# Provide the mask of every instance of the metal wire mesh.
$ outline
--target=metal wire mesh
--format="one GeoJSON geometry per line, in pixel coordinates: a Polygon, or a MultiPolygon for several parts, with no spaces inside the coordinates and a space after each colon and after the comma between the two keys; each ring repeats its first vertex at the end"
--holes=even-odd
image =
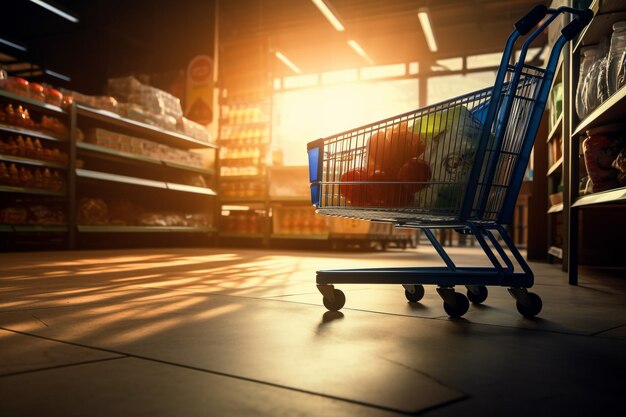
{"type": "Polygon", "coordinates": [[[529,126],[532,111],[544,74],[541,69],[524,66],[517,87],[512,88],[510,83],[514,68],[509,66],[507,70],[507,83],[496,97],[498,101],[494,123],[485,127],[485,117],[490,104],[492,88],[484,89],[440,103],[354,129],[323,139],[320,185],[319,212],[328,215],[373,220],[399,222],[451,222],[459,219],[470,175],[480,140],[487,140],[486,151],[472,208],[472,217],[476,220],[496,220],[501,209],[529,126]],[[511,105],[510,117],[505,117],[506,103],[511,105]]]}

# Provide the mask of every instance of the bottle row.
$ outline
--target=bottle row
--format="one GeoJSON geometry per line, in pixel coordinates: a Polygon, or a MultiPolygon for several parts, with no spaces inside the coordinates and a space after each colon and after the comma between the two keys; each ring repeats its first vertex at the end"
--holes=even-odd
{"type": "Polygon", "coordinates": [[[230,176],[250,176],[265,175],[266,169],[262,164],[257,166],[224,166],[220,167],[220,174],[225,177],[230,176]]]}
{"type": "Polygon", "coordinates": [[[0,154],[22,157],[43,160],[65,164],[68,162],[68,154],[55,147],[43,146],[41,140],[37,138],[32,139],[28,136],[24,137],[18,134],[17,138],[10,136],[6,138],[0,138],[0,154]]]}
{"type": "Polygon", "coordinates": [[[328,227],[326,223],[326,219],[322,216],[316,215],[314,211],[308,208],[304,209],[297,208],[291,209],[275,209],[274,216],[274,233],[281,234],[307,234],[311,235],[328,233],[328,227]]]}
{"type": "Polygon", "coordinates": [[[222,119],[229,124],[244,124],[265,123],[269,123],[268,113],[264,108],[258,105],[250,105],[240,104],[238,105],[223,105],[221,109],[222,113],[222,119]]]}
{"type": "Polygon", "coordinates": [[[221,187],[221,196],[229,198],[255,198],[264,197],[267,193],[267,185],[263,182],[224,182],[221,187]]]}
{"type": "Polygon", "coordinates": [[[57,170],[46,168],[19,166],[13,163],[7,165],[6,163],[0,161],[0,185],[41,189],[53,191],[60,191],[64,188],[65,180],[61,173],[57,170]]]}
{"type": "Polygon", "coordinates": [[[227,141],[239,141],[248,142],[252,144],[266,143],[269,136],[269,128],[262,128],[258,127],[252,128],[237,126],[222,125],[221,130],[221,139],[227,141]]]}
{"type": "Polygon", "coordinates": [[[231,211],[229,215],[225,216],[222,216],[222,220],[221,225],[224,232],[232,233],[251,234],[263,233],[267,222],[266,217],[253,211],[231,211]]]}

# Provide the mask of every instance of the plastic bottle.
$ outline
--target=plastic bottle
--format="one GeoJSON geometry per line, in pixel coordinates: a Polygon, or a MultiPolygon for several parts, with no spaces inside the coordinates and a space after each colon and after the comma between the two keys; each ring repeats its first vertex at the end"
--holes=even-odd
{"type": "Polygon", "coordinates": [[[626,50],[626,21],[613,23],[613,33],[611,37],[610,46],[607,61],[607,84],[608,94],[611,95],[617,92],[618,78],[621,68],[621,60],[625,50],[626,50]]]}

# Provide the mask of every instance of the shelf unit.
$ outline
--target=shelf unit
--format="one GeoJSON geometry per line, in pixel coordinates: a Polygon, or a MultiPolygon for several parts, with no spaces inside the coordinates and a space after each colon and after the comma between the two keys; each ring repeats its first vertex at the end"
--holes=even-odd
{"type": "Polygon", "coordinates": [[[222,91],[220,98],[219,140],[220,150],[219,163],[220,169],[220,203],[222,215],[220,219],[220,241],[229,243],[238,239],[253,240],[262,246],[268,246],[271,232],[270,218],[271,212],[268,191],[268,181],[267,172],[270,161],[271,95],[262,88],[253,93],[243,93],[235,91],[222,91]]]}
{"type": "Polygon", "coordinates": [[[79,128],[85,132],[85,141],[72,140],[72,150],[76,159],[83,161],[84,167],[72,167],[72,178],[75,206],[69,223],[78,225],[70,231],[70,245],[78,240],[88,242],[91,236],[104,236],[111,233],[122,233],[135,235],[161,233],[193,233],[197,235],[214,235],[217,211],[216,197],[217,177],[214,167],[205,167],[174,160],[172,154],[181,152],[185,155],[193,149],[201,149],[211,151],[215,161],[218,146],[175,132],[167,131],[161,128],[125,118],[110,112],[74,104],[72,108],[72,139],[79,128]],[[84,199],[101,200],[118,205],[121,197],[131,208],[133,219],[127,212],[124,219],[112,219],[111,225],[85,224],[85,216],[80,217],[80,203],[84,199]],[[181,225],[183,217],[202,216],[203,221],[194,225],[181,225]],[[190,178],[203,185],[185,183],[190,178]],[[158,151],[152,148],[159,147],[165,147],[158,151]],[[174,224],[161,225],[170,222],[174,224]]]}
{"type": "MultiPolygon", "coordinates": [[[[90,236],[125,233],[136,235],[160,233],[211,236],[217,235],[217,170],[214,163],[217,158],[217,145],[126,118],[110,112],[75,104],[65,109],[0,90],[0,103],[3,107],[8,103],[23,106],[38,116],[44,114],[58,118],[68,129],[67,137],[0,121],[0,138],[19,135],[39,139],[47,147],[55,147],[67,153],[66,163],[16,153],[14,145],[10,154],[0,147],[0,163],[11,164],[38,169],[53,169],[64,173],[64,188],[59,191],[9,183],[0,183],[0,210],[9,207],[13,210],[21,199],[52,198],[64,207],[64,225],[0,223],[0,232],[9,240],[15,233],[47,233],[62,234],[68,248],[75,248],[78,241],[88,240],[90,236]],[[156,216],[177,216],[170,226],[139,224],[139,217],[124,225],[116,220],[109,224],[80,224],[78,212],[82,197],[112,198],[122,201],[131,201],[133,205],[156,216]],[[176,150],[179,157],[196,149],[213,154],[208,159],[209,166],[198,166],[198,156],[180,161],[165,151],[158,155],[142,154],[147,148],[136,147],[131,151],[88,142],[83,133],[95,128],[102,129],[137,140],[139,144],[152,143],[155,147],[166,146],[176,150]],[[197,225],[181,225],[179,219],[183,221],[197,225]]],[[[140,210],[133,214],[139,216],[140,210]]]]}
{"type": "Polygon", "coordinates": [[[67,243],[69,202],[69,168],[68,160],[70,137],[49,132],[41,122],[44,116],[53,117],[67,126],[70,116],[68,112],[57,106],[3,90],[0,90],[0,186],[0,244],[2,248],[10,249],[13,241],[26,240],[31,244],[35,242],[48,243],[53,241],[67,243]],[[9,105],[13,110],[13,118],[9,114],[9,105]],[[25,115],[28,110],[29,119],[24,119],[25,115]],[[21,106],[23,113],[18,113],[21,106]]]}
{"type": "MultiPolygon", "coordinates": [[[[626,86],[624,86],[582,120],[579,120],[574,109],[574,99],[570,100],[567,107],[571,131],[565,136],[569,145],[564,157],[564,163],[568,165],[567,180],[567,195],[564,199],[564,213],[569,213],[563,224],[568,229],[567,242],[563,251],[564,269],[568,271],[570,284],[576,285],[578,281],[578,268],[582,255],[588,255],[599,247],[611,245],[611,234],[625,225],[618,221],[625,215],[626,187],[583,195],[580,189],[580,180],[584,175],[583,157],[580,150],[583,136],[590,129],[604,126],[615,123],[621,123],[626,113],[626,86]],[[613,216],[612,227],[602,233],[603,244],[594,245],[593,240],[599,238],[588,231],[589,225],[602,224],[606,227],[606,216],[613,216]]],[[[610,1],[594,0],[590,7],[594,13],[594,18],[586,29],[570,48],[569,73],[570,73],[571,97],[575,97],[575,87],[578,82],[581,47],[596,44],[604,37],[611,35],[611,29],[614,22],[626,20],[626,3],[618,1],[610,1]]]]}
{"type": "MultiPolygon", "coordinates": [[[[569,163],[563,156],[567,145],[563,139],[567,134],[568,124],[567,106],[569,91],[569,54],[564,50],[559,60],[552,88],[548,109],[551,123],[546,141],[547,145],[547,171],[546,175],[548,208],[547,213],[547,257],[552,262],[558,262],[562,260],[563,247],[567,232],[562,226],[564,214],[562,201],[564,196],[563,184],[566,179],[566,173],[569,168],[569,163]],[[559,110],[554,97],[559,86],[562,90],[563,99],[559,110]]],[[[556,0],[550,7],[557,7],[564,2],[556,0]]]]}

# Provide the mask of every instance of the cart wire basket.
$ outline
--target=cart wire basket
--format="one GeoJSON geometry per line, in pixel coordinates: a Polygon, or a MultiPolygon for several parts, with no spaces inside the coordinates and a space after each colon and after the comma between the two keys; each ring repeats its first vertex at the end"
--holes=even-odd
{"type": "Polygon", "coordinates": [[[510,222],[555,73],[558,58],[565,43],[577,36],[593,17],[591,10],[580,10],[564,7],[552,9],[539,4],[517,22],[506,44],[494,86],[311,142],[308,146],[308,152],[312,202],[318,214],[391,223],[397,227],[421,229],[439,254],[445,267],[379,268],[317,271],[316,283],[327,309],[336,312],[345,305],[345,294],[333,284],[367,283],[402,284],[409,302],[418,302],[424,295],[423,284],[436,285],[445,310],[450,317],[460,317],[468,311],[470,302],[480,304],[488,298],[487,286],[506,286],[515,300],[518,311],[525,317],[535,317],[542,308],[541,298],[527,289],[533,286],[533,273],[503,227],[510,222]],[[451,228],[461,234],[473,234],[492,265],[487,267],[461,267],[456,265],[435,236],[432,229],[451,228]],[[572,17],[553,46],[545,69],[524,63],[529,46],[561,13],[572,17]],[[527,34],[516,63],[510,64],[516,41],[527,34]],[[454,290],[455,285],[466,285],[467,296],[454,290]]]}

